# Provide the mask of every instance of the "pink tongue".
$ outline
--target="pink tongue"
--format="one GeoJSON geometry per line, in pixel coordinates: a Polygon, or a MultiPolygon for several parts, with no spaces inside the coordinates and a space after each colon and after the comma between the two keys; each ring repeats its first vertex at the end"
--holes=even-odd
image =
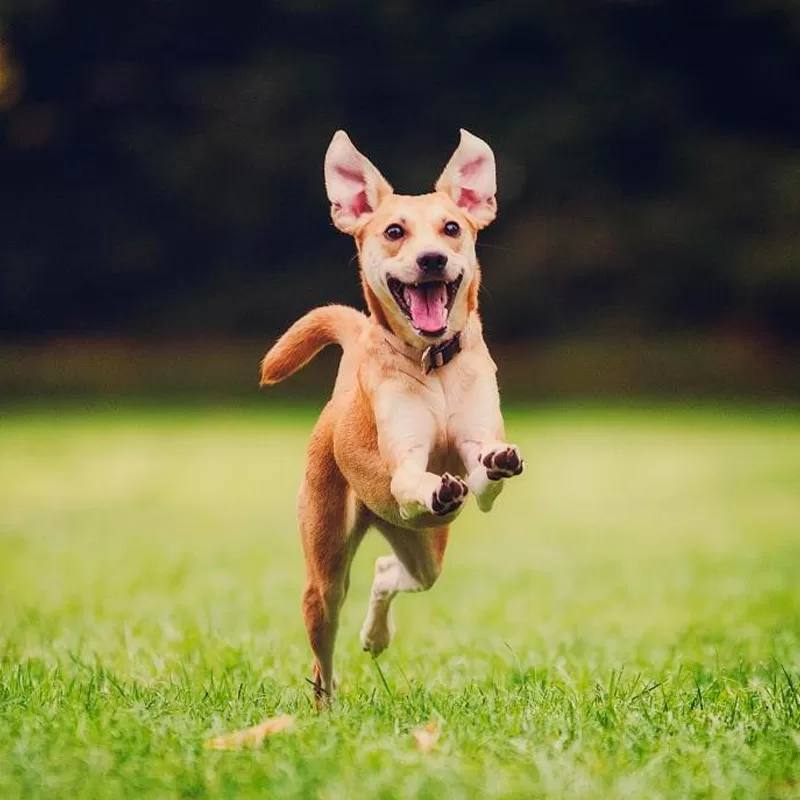
{"type": "Polygon", "coordinates": [[[410,310],[413,321],[420,330],[426,332],[436,332],[445,327],[447,314],[446,306],[447,298],[446,286],[442,283],[432,283],[427,285],[423,284],[417,287],[405,286],[404,291],[404,298],[410,310]]]}

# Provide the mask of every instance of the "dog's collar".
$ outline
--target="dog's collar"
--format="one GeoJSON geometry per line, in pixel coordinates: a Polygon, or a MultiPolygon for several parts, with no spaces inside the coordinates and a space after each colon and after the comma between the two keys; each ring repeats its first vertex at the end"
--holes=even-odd
{"type": "Polygon", "coordinates": [[[461,352],[461,333],[457,332],[451,339],[436,345],[431,345],[423,352],[420,364],[422,369],[425,374],[429,374],[430,372],[442,367],[451,361],[457,354],[461,352]]]}
{"type": "Polygon", "coordinates": [[[451,361],[462,349],[462,336],[464,331],[457,332],[450,339],[435,345],[430,345],[420,354],[420,350],[413,347],[400,339],[391,331],[384,329],[383,334],[388,345],[395,351],[417,364],[426,375],[433,371],[442,367],[451,361]]]}

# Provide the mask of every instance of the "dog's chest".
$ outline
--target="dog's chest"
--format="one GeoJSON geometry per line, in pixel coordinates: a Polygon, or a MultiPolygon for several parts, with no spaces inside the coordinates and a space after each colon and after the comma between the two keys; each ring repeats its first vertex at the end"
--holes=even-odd
{"type": "Polygon", "coordinates": [[[461,431],[463,415],[479,401],[478,394],[475,390],[479,372],[475,368],[474,359],[468,354],[463,354],[444,368],[434,371],[425,378],[430,400],[430,408],[435,420],[436,437],[434,447],[435,451],[452,451],[457,443],[461,431]]]}

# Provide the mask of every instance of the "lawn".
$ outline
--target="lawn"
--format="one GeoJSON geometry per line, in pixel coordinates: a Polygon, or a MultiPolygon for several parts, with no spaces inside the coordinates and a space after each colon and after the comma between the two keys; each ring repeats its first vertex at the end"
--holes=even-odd
{"type": "Polygon", "coordinates": [[[266,397],[262,408],[19,411],[0,416],[0,796],[74,798],[204,796],[328,797],[785,798],[800,796],[800,412],[777,409],[718,408],[538,409],[508,415],[509,438],[522,446],[529,467],[485,517],[471,503],[454,528],[442,578],[431,592],[397,599],[397,639],[376,666],[357,644],[375,557],[386,550],[378,535],[369,536],[356,561],[336,654],[342,692],[333,710],[318,715],[311,705],[310,658],[299,609],[304,570],[294,523],[294,499],[313,413],[275,410],[266,397]],[[255,749],[221,753],[202,748],[206,738],[287,712],[296,723],[255,749]],[[411,733],[433,720],[440,734],[432,752],[420,752],[411,733]]]}

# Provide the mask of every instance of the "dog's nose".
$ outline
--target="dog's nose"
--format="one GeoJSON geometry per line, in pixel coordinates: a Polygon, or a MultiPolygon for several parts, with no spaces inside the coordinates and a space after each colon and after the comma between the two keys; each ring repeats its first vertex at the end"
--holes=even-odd
{"type": "Polygon", "coordinates": [[[447,263],[447,256],[441,252],[431,251],[421,253],[417,259],[417,264],[424,273],[429,274],[442,273],[447,263]]]}

